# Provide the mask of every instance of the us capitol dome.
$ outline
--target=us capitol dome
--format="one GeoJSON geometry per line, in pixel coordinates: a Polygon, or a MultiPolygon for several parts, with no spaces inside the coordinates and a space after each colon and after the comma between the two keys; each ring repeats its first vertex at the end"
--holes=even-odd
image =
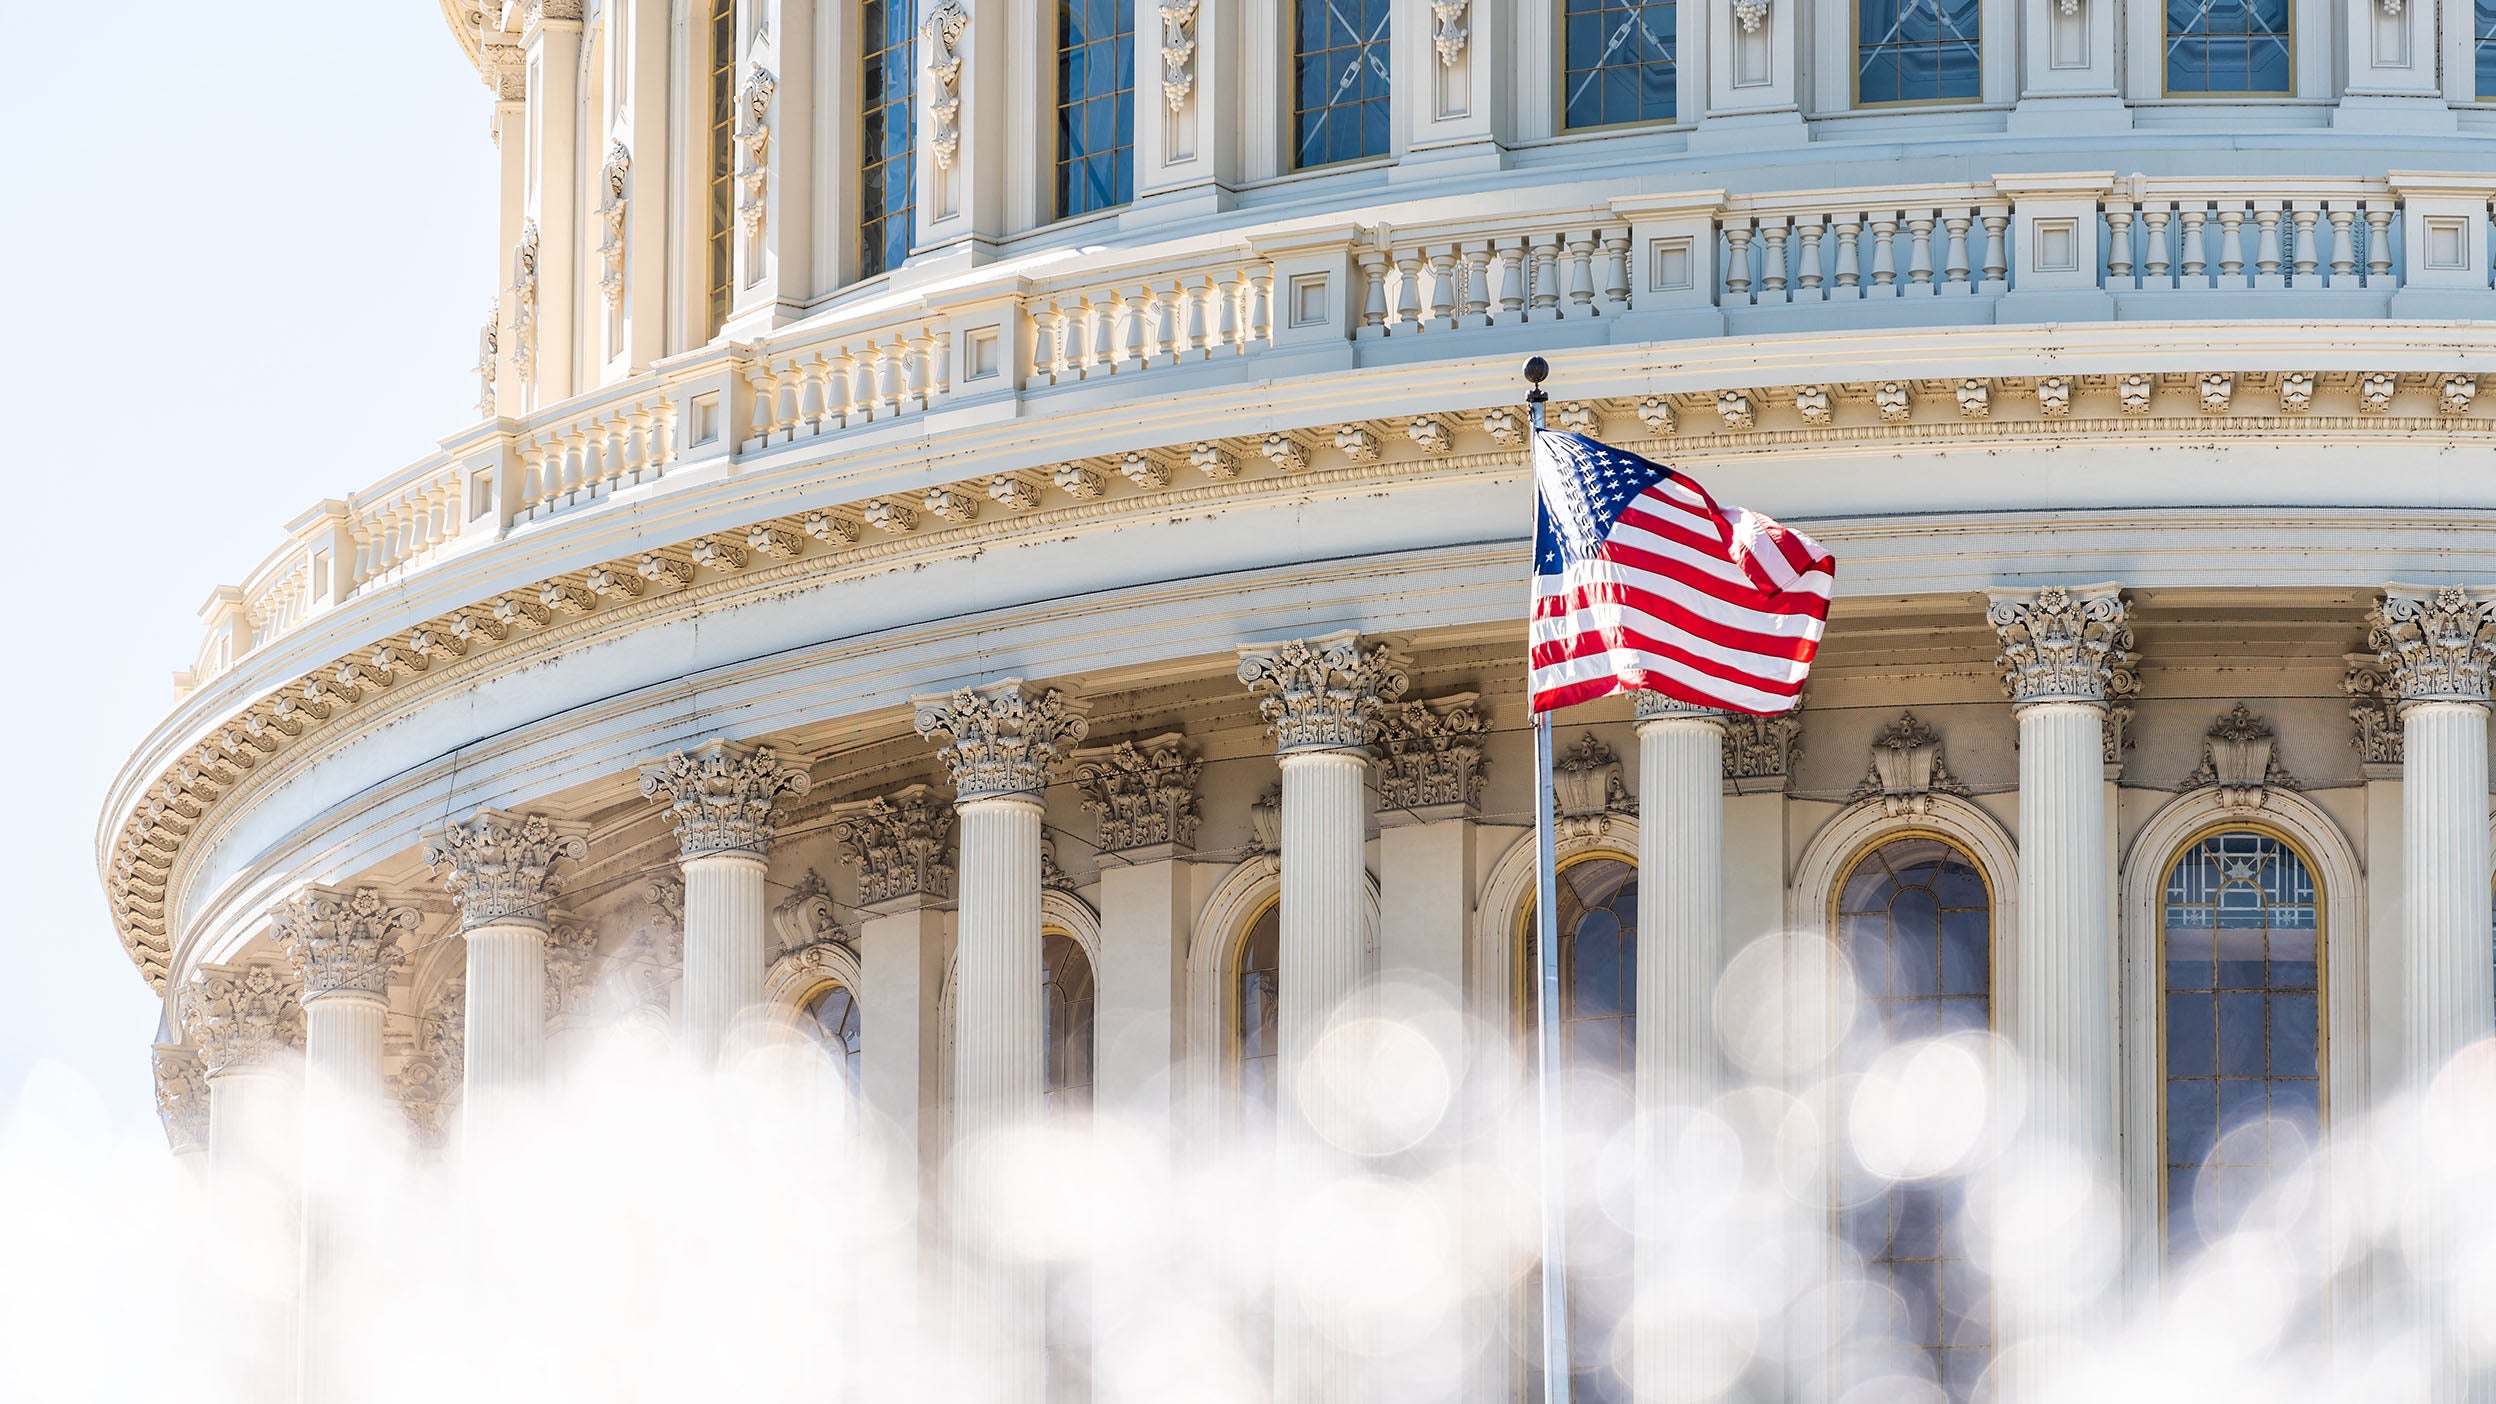
{"type": "MultiPolygon", "coordinates": [[[[1756,940],[1822,935],[1883,1029],[1998,1033],[2069,1092],[2031,1111],[2120,1197],[2120,1299],[2152,1301],[2171,1266],[2283,1167],[2294,1136],[2221,1144],[2244,1115],[2321,1136],[2491,1031],[2489,681],[2496,654],[2496,250],[2496,8],[2395,0],[884,0],[443,0],[450,36],[486,84],[500,166],[499,277],[479,290],[475,415],[414,464],[362,463],[213,599],[172,708],[121,768],[98,825],[98,865],[122,944],[166,1007],[156,1084],[174,1148],[215,1161],[341,1088],[389,1099],[422,1143],[454,1145],[620,1025],[709,1054],[762,1026],[822,1041],[891,1151],[929,1176],[955,1139],[1070,1105],[1113,1113],[1176,1146],[1311,1137],[1297,1062],[1373,976],[1445,998],[1449,1064],[1530,1076],[1535,787],[1523,656],[1533,499],[1520,362],[1548,358],[1549,423],[1648,456],[1813,536],[1840,562],[1827,638],[1797,712],[1754,718],[1615,696],[1558,718],[1562,1015],[1572,1057],[1615,1095],[1573,1112],[1620,1129],[1704,1076],[1717,977],[1756,940]]],[[[1974,1398],[2016,1313],[1965,1272],[1946,1184],[1852,1193],[1828,1171],[1833,1239],[1903,1303],[1908,1368],[1950,1400],[1974,1398]]],[[[1585,1223],[1578,1397],[1627,1400],[1665,1346],[1614,1319],[1663,1268],[1622,1222],[1585,1223]]],[[[1450,1339],[1443,1397],[1498,1404],[1540,1396],[1524,1280],[1450,1339]]],[[[1267,1320],[1276,1400],[1349,1398],[1305,1312],[1267,1320]]],[[[1001,1272],[978,1285],[997,1331],[1037,1330],[1037,1279],[1001,1272]]],[[[1091,1398],[1055,1361],[1009,1367],[990,1399],[1091,1398]]]]}

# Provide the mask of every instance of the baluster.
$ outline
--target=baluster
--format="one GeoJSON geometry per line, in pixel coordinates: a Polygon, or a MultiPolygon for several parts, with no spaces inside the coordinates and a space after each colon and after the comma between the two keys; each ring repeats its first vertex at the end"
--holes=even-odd
{"type": "Polygon", "coordinates": [[[922,325],[918,343],[923,373],[923,404],[932,406],[934,400],[950,391],[952,339],[948,330],[941,332],[931,325],[922,325]]]}
{"type": "Polygon", "coordinates": [[[1422,257],[1429,274],[1430,286],[1428,303],[1429,319],[1428,328],[1453,330],[1456,325],[1456,293],[1454,271],[1456,252],[1453,246],[1443,245],[1423,249],[1422,257]]]}
{"type": "Polygon", "coordinates": [[[1172,284],[1157,295],[1158,316],[1154,360],[1166,355],[1174,365],[1184,358],[1189,348],[1185,323],[1185,292],[1183,283],[1175,278],[1172,284]]]}
{"type": "Polygon", "coordinates": [[[1063,369],[1063,347],[1062,336],[1066,319],[1059,298],[1051,298],[1037,300],[1037,308],[1030,313],[1035,326],[1035,340],[1030,374],[1051,384],[1058,383],[1063,369]]]}
{"type": "Polygon", "coordinates": [[[1557,267],[1561,236],[1555,232],[1532,235],[1531,250],[1531,285],[1529,320],[1546,320],[1559,317],[1560,294],[1557,267]]]}
{"type": "Polygon", "coordinates": [[[598,419],[594,415],[581,422],[582,448],[580,473],[581,501],[594,500],[603,488],[605,475],[605,443],[604,432],[598,419]]]}
{"type": "Polygon", "coordinates": [[[1567,315],[1573,317],[1592,316],[1594,311],[1593,256],[1595,241],[1592,231],[1572,232],[1565,240],[1570,262],[1569,303],[1567,315]]]}
{"type": "Polygon", "coordinates": [[[1609,314],[1627,311],[1630,306],[1630,283],[1627,254],[1630,242],[1628,228],[1615,227],[1602,232],[1602,245],[1605,255],[1604,278],[1602,290],[1604,311],[1609,314]]]}
{"type": "Polygon", "coordinates": [[[2132,230],[2135,217],[2134,205],[2127,201],[2111,198],[2105,204],[2105,218],[2109,233],[2106,261],[2106,284],[2109,291],[2129,291],[2134,287],[2132,241],[2132,230]]]}
{"type": "Polygon", "coordinates": [[[1983,282],[1978,291],[1997,292],[2006,289],[2008,264],[2007,232],[2013,218],[2007,206],[1993,205],[1981,209],[1980,217],[1984,233],[1984,245],[1982,270],[1983,282]]]}
{"type": "Polygon", "coordinates": [[[1762,253],[1758,301],[1763,304],[1790,302],[1788,290],[1787,246],[1789,231],[1788,218],[1780,216],[1765,220],[1761,225],[1762,253]]]}
{"type": "Polygon", "coordinates": [[[1396,285],[1393,320],[1390,329],[1391,334],[1410,334],[1422,330],[1420,310],[1420,277],[1423,264],[1417,252],[1398,251],[1393,256],[1396,285]]]}
{"type": "Polygon", "coordinates": [[[2257,232],[2252,286],[2275,289],[2283,286],[2282,269],[2281,218],[2283,206],[2281,201],[2265,200],[2255,202],[2253,211],[2257,232]]]}
{"type": "Polygon", "coordinates": [[[1525,240],[1512,236],[1498,239],[1495,246],[1500,268],[1498,322],[1505,324],[1522,323],[1526,317],[1526,299],[1525,240]]]}
{"type": "Polygon", "coordinates": [[[1938,211],[1920,210],[1908,212],[1907,221],[1910,237],[1909,286],[1926,294],[1937,292],[1933,279],[1932,230],[1938,219],[1938,211]]]}
{"type": "Polygon", "coordinates": [[[2171,263],[2168,229],[2173,213],[2166,201],[2142,208],[2143,239],[2142,260],[2144,271],[2143,288],[2165,291],[2175,286],[2169,275],[2171,263]]]}
{"type": "Polygon", "coordinates": [[[1825,216],[1814,214],[1796,217],[1795,227],[1800,243],[1797,259],[1796,300],[1810,302],[1826,300],[1823,290],[1825,279],[1822,247],[1826,229],[1825,216]]]}
{"type": "Polygon", "coordinates": [[[656,408],[655,423],[652,433],[651,463],[654,476],[662,473],[674,462],[678,446],[676,401],[672,397],[660,399],[656,408]]]}
{"type": "Polygon", "coordinates": [[[1947,285],[1954,288],[1965,289],[1970,285],[1967,234],[1973,219],[1972,212],[1952,210],[1943,215],[1946,238],[1943,272],[1947,285]]]}
{"type": "Polygon", "coordinates": [[[2218,287],[2231,289],[2249,286],[2242,273],[2245,263],[2241,230],[2245,212],[2238,202],[2231,202],[2219,208],[2218,217],[2221,225],[2218,287]]]}
{"type": "Polygon", "coordinates": [[[2370,198],[2361,202],[2367,230],[2366,243],[2366,287],[2386,286],[2391,280],[2392,269],[2391,224],[2395,211],[2390,202],[2370,198]]]}
{"type": "Polygon", "coordinates": [[[1251,269],[1248,281],[1247,302],[1248,335],[1241,349],[1245,351],[1249,345],[1262,346],[1269,344],[1273,273],[1270,265],[1258,264],[1251,269]]]}
{"type": "Polygon", "coordinates": [[[572,505],[584,500],[583,489],[586,483],[586,435],[577,421],[565,428],[562,434],[565,447],[563,484],[566,504],[572,505]]]}
{"type": "Polygon", "coordinates": [[[2330,272],[2330,285],[2336,287],[2354,284],[2356,264],[2352,225],[2355,212],[2344,204],[2334,202],[2328,213],[2333,233],[2330,272]]]}
{"type": "Polygon", "coordinates": [[[1117,302],[1115,295],[1101,296],[1085,294],[1082,300],[1082,374],[1087,379],[1097,374],[1108,374],[1114,369],[1117,302]]]}
{"type": "Polygon", "coordinates": [[[655,415],[645,402],[636,402],[628,412],[625,461],[630,482],[637,484],[653,480],[657,477],[657,447],[653,440],[655,429],[655,415]]]}
{"type": "Polygon", "coordinates": [[[610,492],[626,483],[629,420],[625,411],[619,410],[607,421],[606,428],[608,440],[606,458],[606,475],[610,492]]]}
{"type": "Polygon", "coordinates": [[[2290,217],[2293,223],[2291,285],[2300,288],[2312,288],[2319,284],[2318,259],[2315,244],[2315,227],[2321,210],[2316,202],[2309,199],[2290,202],[2290,217]]]}
{"type": "Polygon", "coordinates": [[[1729,305],[1751,305],[1750,245],[1757,222],[1746,217],[1725,220],[1723,232],[1727,245],[1725,272],[1725,296],[1729,305]]]}
{"type": "Polygon", "coordinates": [[[2206,272],[2208,264],[2204,231],[2208,216],[2206,202],[2189,202],[2179,211],[2181,226],[2181,247],[2179,261],[2179,286],[2198,290],[2209,285],[2206,272]]]}
{"type": "Polygon", "coordinates": [[[1199,360],[1209,359],[1216,344],[1221,338],[1223,318],[1213,305],[1215,298],[1222,296],[1211,273],[1200,275],[1198,288],[1192,292],[1181,292],[1187,309],[1186,330],[1189,351],[1199,360]]]}
{"type": "Polygon", "coordinates": [[[1120,371],[1142,370],[1153,353],[1152,315],[1155,299],[1152,289],[1147,285],[1132,296],[1120,293],[1124,314],[1123,336],[1117,366],[1120,371]]]}
{"type": "Polygon", "coordinates": [[[1362,310],[1356,336],[1383,335],[1386,329],[1388,306],[1386,294],[1387,260],[1385,253],[1374,248],[1362,251],[1358,259],[1363,277],[1364,288],[1362,310]]]}
{"type": "MultiPolygon", "coordinates": [[[[524,443],[520,451],[522,470],[519,501],[520,517],[535,518],[546,495],[543,473],[546,456],[542,443],[533,438],[524,443]]],[[[359,560],[358,571],[363,568],[359,560]]]]}
{"type": "Polygon", "coordinates": [[[1871,220],[1874,241],[1871,296],[1898,297],[1897,260],[1895,242],[1898,220],[1892,211],[1875,211],[1871,220]]]}
{"type": "Polygon", "coordinates": [[[1858,300],[1862,297],[1859,238],[1862,226],[1861,216],[1845,212],[1831,221],[1836,237],[1834,287],[1829,295],[1834,300],[1858,300]]]}
{"type": "Polygon", "coordinates": [[[1463,324],[1469,326],[1486,326],[1493,323],[1489,313],[1491,245],[1486,241],[1475,241],[1462,246],[1461,280],[1462,296],[1459,315],[1463,324]]]}

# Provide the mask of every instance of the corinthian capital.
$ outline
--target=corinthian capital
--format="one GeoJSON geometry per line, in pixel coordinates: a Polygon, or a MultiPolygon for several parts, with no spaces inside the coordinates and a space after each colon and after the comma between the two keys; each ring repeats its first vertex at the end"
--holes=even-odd
{"type": "Polygon", "coordinates": [[[177,1044],[158,1044],[153,1047],[153,1067],[157,1106],[173,1151],[178,1154],[206,1149],[209,1143],[209,1106],[208,1091],[197,1050],[177,1044]]]}
{"type": "Polygon", "coordinates": [[[1477,705],[1477,694],[1464,693],[1382,707],[1377,728],[1379,804],[1389,809],[1415,812],[1451,808],[1470,809],[1478,804],[1486,779],[1483,743],[1486,727],[1477,705]]]}
{"type": "Polygon", "coordinates": [[[951,774],[959,801],[998,796],[1035,795],[1045,789],[1055,769],[1087,734],[1086,707],[1053,690],[1034,694],[1018,678],[943,695],[914,698],[918,734],[943,746],[940,755],[951,774]]]}
{"type": "Polygon", "coordinates": [[[1078,753],[1079,765],[1075,773],[1084,807],[1098,816],[1102,852],[1124,852],[1167,845],[1192,846],[1201,823],[1196,790],[1203,763],[1186,755],[1180,734],[1170,733],[1140,742],[1122,741],[1113,746],[1078,753]]]}
{"type": "Polygon", "coordinates": [[[199,1049],[201,1067],[209,1077],[264,1061],[303,1044],[303,1022],[298,986],[274,960],[261,959],[238,965],[204,967],[177,997],[177,1012],[188,1042],[199,1049]]]}
{"type": "Polygon", "coordinates": [[[418,909],[369,886],[349,891],[310,885],[270,911],[276,937],[299,973],[306,1002],[340,992],[386,997],[388,983],[406,959],[399,933],[414,931],[422,921],[418,909]]]}
{"type": "Polygon", "coordinates": [[[2111,695],[2128,695],[2135,687],[2129,607],[2116,584],[1995,591],[1991,595],[1986,617],[2002,645],[1997,661],[2007,695],[2018,705],[2066,701],[2105,703],[2111,695]]]}
{"type": "Polygon", "coordinates": [[[2396,705],[2419,701],[2459,701],[2483,703],[2490,701],[2490,666],[2496,658],[2496,593],[2452,587],[2418,588],[2387,585],[2379,603],[2368,615],[2368,644],[2376,651],[2396,705]]]}
{"type": "Polygon", "coordinates": [[[426,864],[444,873],[446,885],[461,911],[463,931],[491,925],[546,926],[548,909],[561,888],[554,869],[562,861],[580,862],[586,855],[585,827],[533,815],[517,815],[490,809],[479,811],[467,821],[448,824],[425,844],[426,864]]]}
{"type": "Polygon", "coordinates": [[[1259,707],[1276,739],[1279,754],[1307,750],[1366,750],[1375,740],[1382,708],[1403,695],[1409,683],[1404,660],[1385,644],[1365,649],[1358,632],[1344,631],[1312,639],[1239,646],[1238,678],[1259,696],[1259,707]]]}
{"type": "Polygon", "coordinates": [[[941,899],[950,895],[954,870],[946,858],[954,818],[952,810],[928,785],[915,786],[841,808],[832,833],[845,859],[859,867],[861,904],[872,904],[911,897],[941,899]]]}
{"type": "Polygon", "coordinates": [[[774,835],[773,815],[780,798],[807,794],[811,782],[805,768],[770,750],[714,738],[689,751],[678,751],[643,771],[639,788],[645,797],[665,797],[684,859],[724,853],[766,854],[774,835]]]}

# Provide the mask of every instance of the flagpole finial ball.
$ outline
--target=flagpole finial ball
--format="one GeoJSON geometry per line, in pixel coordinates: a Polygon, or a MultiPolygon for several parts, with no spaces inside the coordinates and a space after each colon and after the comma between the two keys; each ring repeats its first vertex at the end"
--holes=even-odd
{"type": "Polygon", "coordinates": [[[1547,361],[1542,356],[1532,356],[1525,362],[1522,370],[1523,378],[1531,385],[1540,386],[1550,373],[1547,361]]]}

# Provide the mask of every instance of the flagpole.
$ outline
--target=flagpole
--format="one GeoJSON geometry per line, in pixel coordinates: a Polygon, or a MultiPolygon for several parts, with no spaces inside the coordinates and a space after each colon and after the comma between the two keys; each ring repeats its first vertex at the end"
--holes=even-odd
{"type": "MultiPolygon", "coordinates": [[[[1553,731],[1549,712],[1535,713],[1535,824],[1537,867],[1537,1083],[1540,1136],[1540,1206],[1542,1237],[1542,1324],[1545,1404],[1570,1404],[1571,1386],[1567,1309],[1564,1122],[1559,1077],[1561,1066],[1560,968],[1557,908],[1553,731]]],[[[1526,399],[1531,430],[1543,431],[1547,396],[1541,386],[1550,371],[1544,358],[1535,355],[1526,362],[1522,372],[1530,387],[1526,399]]],[[[1529,587],[1529,650],[1533,598],[1529,587]]]]}

